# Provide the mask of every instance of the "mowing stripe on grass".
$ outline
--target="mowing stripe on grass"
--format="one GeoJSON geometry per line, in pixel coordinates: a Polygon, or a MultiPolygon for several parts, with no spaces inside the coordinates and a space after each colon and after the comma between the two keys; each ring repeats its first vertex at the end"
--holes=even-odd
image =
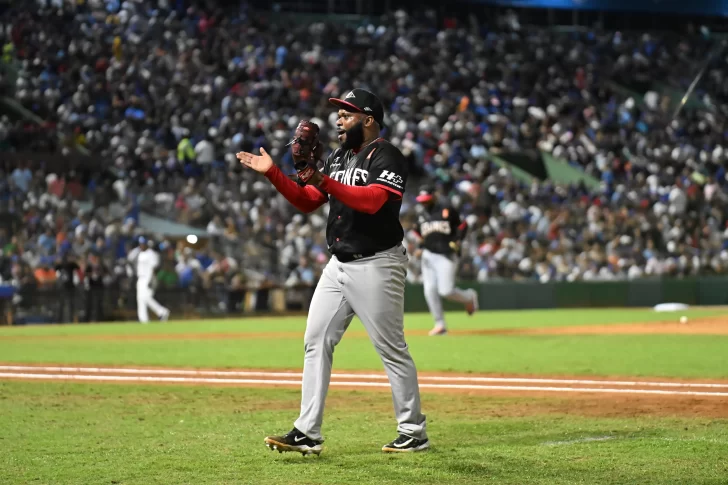
{"type": "MultiPolygon", "coordinates": [[[[85,367],[0,365],[0,371],[37,371],[66,373],[107,374],[129,374],[155,376],[175,375],[184,376],[213,377],[240,377],[283,378],[302,378],[302,372],[235,371],[223,371],[180,369],[156,369],[85,367]]],[[[648,381],[604,380],[542,378],[494,377],[434,376],[420,375],[419,381],[446,382],[502,383],[577,385],[604,385],[632,387],[703,388],[728,389],[728,383],[672,382],[648,381]]],[[[332,373],[332,379],[388,380],[387,374],[378,374],[332,373]]]]}
{"type": "Polygon", "coordinates": [[[569,440],[559,441],[553,441],[542,443],[542,445],[547,446],[552,446],[567,445],[594,442],[606,441],[616,439],[616,436],[598,436],[594,437],[586,437],[569,440]]]}
{"type": "MultiPolygon", "coordinates": [[[[301,381],[283,380],[188,377],[148,376],[139,375],[131,376],[88,375],[84,374],[48,374],[0,372],[0,378],[73,381],[130,382],[161,383],[208,384],[268,385],[301,386],[301,381]]],[[[424,389],[445,390],[511,391],[520,392],[551,392],[596,393],[643,394],[678,396],[728,397],[728,392],[676,391],[662,390],[591,388],[544,387],[536,386],[497,386],[466,384],[435,384],[423,383],[419,386],[424,389]]],[[[387,388],[391,386],[386,382],[344,381],[332,381],[330,385],[351,388],[387,388]]]]}

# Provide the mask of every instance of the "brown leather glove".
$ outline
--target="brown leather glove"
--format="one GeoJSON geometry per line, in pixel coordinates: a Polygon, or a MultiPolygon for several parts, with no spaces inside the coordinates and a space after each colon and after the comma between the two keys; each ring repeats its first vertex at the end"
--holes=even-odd
{"type": "Polygon", "coordinates": [[[293,138],[287,146],[291,146],[291,151],[294,161],[294,166],[297,172],[299,181],[299,185],[305,185],[315,173],[317,169],[316,164],[321,157],[323,152],[323,147],[319,141],[319,134],[320,130],[318,124],[305,120],[301,120],[296,129],[293,138]]]}

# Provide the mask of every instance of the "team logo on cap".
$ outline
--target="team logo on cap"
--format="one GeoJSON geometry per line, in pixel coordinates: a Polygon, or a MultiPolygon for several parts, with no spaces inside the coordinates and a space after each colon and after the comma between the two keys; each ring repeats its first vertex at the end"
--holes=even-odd
{"type": "Polygon", "coordinates": [[[355,95],[352,90],[352,92],[349,92],[344,99],[354,98],[355,96],[355,95]]]}

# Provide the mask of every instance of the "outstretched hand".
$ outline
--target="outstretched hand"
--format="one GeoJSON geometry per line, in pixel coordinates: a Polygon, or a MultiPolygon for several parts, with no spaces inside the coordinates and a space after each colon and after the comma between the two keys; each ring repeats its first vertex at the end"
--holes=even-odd
{"type": "Polygon", "coordinates": [[[273,160],[264,148],[260,147],[260,151],[261,155],[256,155],[246,152],[238,152],[236,156],[242,164],[264,175],[273,165],[273,160]]]}

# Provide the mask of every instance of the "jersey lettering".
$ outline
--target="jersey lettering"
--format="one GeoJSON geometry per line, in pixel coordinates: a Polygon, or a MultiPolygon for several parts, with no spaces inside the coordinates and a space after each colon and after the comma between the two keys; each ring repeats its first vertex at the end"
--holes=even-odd
{"type": "Polygon", "coordinates": [[[330,177],[335,180],[346,185],[355,186],[363,186],[366,184],[368,176],[368,171],[360,168],[350,168],[346,170],[333,172],[330,177]]]}
{"type": "Polygon", "coordinates": [[[431,221],[425,222],[421,224],[421,235],[423,238],[434,232],[440,233],[448,235],[451,234],[451,226],[449,221],[444,220],[440,221],[431,221]]]}
{"type": "Polygon", "coordinates": [[[422,238],[422,246],[429,251],[448,256],[452,255],[454,251],[450,246],[450,242],[459,242],[464,235],[459,226],[460,222],[459,215],[450,208],[446,207],[441,208],[433,207],[427,213],[420,215],[416,229],[422,238]]]}

